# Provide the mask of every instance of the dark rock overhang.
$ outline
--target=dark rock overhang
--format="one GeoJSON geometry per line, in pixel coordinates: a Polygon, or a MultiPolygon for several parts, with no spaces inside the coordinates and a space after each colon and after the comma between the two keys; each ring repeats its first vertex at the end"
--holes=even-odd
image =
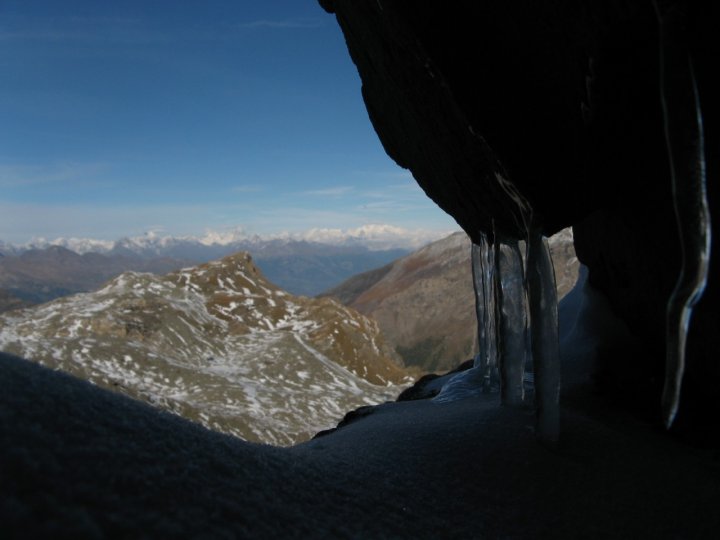
{"type": "MultiPolygon", "coordinates": [[[[654,2],[641,0],[595,1],[460,0],[452,3],[399,0],[319,0],[324,9],[335,14],[362,80],[362,92],[371,120],[386,151],[399,165],[409,168],[424,191],[477,241],[481,233],[524,238],[530,221],[547,235],[572,224],[579,259],[589,267],[589,281],[606,295],[613,308],[647,347],[643,358],[620,359],[636,365],[646,381],[626,392],[636,401],[639,393],[657,394],[665,363],[666,307],[678,277],[682,259],[674,202],[662,104],[659,25],[654,2]]],[[[720,215],[717,175],[718,80],[713,75],[712,47],[719,7],[672,1],[658,3],[661,10],[683,12],[683,46],[689,51],[702,110],[706,151],[707,185],[711,214],[720,215]]],[[[688,343],[689,383],[695,395],[706,397],[701,408],[712,402],[712,383],[720,374],[713,352],[720,344],[714,328],[720,324],[717,273],[711,260],[709,285],[695,312],[688,343]]],[[[713,253],[720,253],[715,233],[713,253]]],[[[623,388],[622,376],[613,385],[623,388]]]]}
{"type": "Polygon", "coordinates": [[[663,134],[658,75],[657,25],[651,2],[592,2],[458,1],[449,6],[439,2],[377,1],[353,2],[328,0],[320,3],[336,14],[363,82],[362,91],[370,117],[388,154],[402,166],[410,169],[427,194],[459,222],[472,237],[479,230],[490,231],[492,221],[499,232],[522,237],[516,202],[498,182],[498,174],[510,182],[512,190],[532,207],[534,216],[548,235],[575,223],[599,208],[646,200],[649,191],[667,199],[670,185],[663,134]]]}

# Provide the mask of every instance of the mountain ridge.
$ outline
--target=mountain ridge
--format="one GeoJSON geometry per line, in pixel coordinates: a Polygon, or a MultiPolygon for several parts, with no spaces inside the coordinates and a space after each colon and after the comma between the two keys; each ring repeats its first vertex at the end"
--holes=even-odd
{"type": "Polygon", "coordinates": [[[315,299],[290,295],[267,280],[246,252],[160,276],[130,271],[114,278],[97,291],[61,298],[43,305],[0,314],[0,350],[22,356],[185,416],[210,428],[251,440],[276,444],[292,444],[334,424],[347,410],[393,398],[410,378],[391,349],[386,345],[375,322],[329,298],[315,299]]]}

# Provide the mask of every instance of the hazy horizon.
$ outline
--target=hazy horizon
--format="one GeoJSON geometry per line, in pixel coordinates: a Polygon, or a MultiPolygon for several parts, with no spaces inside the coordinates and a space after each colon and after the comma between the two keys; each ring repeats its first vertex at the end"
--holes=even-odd
{"type": "Polygon", "coordinates": [[[280,240],[303,241],[333,245],[362,245],[371,249],[415,249],[459,231],[458,227],[442,230],[410,229],[382,224],[367,224],[356,228],[314,228],[296,231],[282,231],[278,233],[259,234],[241,227],[228,228],[220,230],[206,229],[200,234],[182,235],[173,235],[161,230],[151,230],[139,235],[126,235],[112,238],[65,236],[34,237],[22,242],[12,242],[0,238],[0,245],[12,246],[16,248],[43,247],[58,245],[81,252],[110,250],[117,242],[128,241],[140,245],[144,242],[161,244],[169,240],[182,240],[193,241],[206,245],[226,245],[248,241],[265,241],[280,240]]]}

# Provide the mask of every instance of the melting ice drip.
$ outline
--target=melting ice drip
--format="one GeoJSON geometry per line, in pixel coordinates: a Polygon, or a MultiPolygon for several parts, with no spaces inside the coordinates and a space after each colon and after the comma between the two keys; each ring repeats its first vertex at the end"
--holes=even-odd
{"type": "Polygon", "coordinates": [[[655,1],[655,7],[659,22],[661,59],[661,91],[665,124],[665,132],[670,161],[674,204],[682,252],[682,268],[675,288],[667,303],[666,374],[662,402],[664,424],[669,428],[677,415],[685,366],[685,352],[688,329],[693,308],[704,292],[708,278],[711,238],[711,224],[706,189],[706,167],[702,116],[695,77],[685,32],[685,12],[673,4],[655,1]]]}
{"type": "Polygon", "coordinates": [[[526,244],[526,265],[517,240],[501,240],[496,236],[492,244],[486,235],[481,234],[479,243],[472,245],[471,255],[477,314],[479,351],[472,368],[453,377],[434,400],[440,402],[453,401],[481,393],[500,391],[501,402],[506,405],[521,405],[525,398],[526,363],[531,357],[534,376],[534,392],[538,418],[538,434],[543,440],[556,441],[559,433],[559,389],[560,379],[556,285],[547,240],[538,232],[532,232],[526,244]]]}

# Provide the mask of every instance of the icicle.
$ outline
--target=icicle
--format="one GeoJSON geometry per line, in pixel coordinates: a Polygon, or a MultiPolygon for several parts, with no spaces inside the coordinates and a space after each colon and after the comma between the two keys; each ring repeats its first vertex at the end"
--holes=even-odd
{"type": "Polygon", "coordinates": [[[530,342],[533,365],[538,436],[544,441],[557,441],[559,433],[559,392],[560,378],[557,297],[554,274],[548,243],[538,230],[530,234],[526,247],[526,265],[517,240],[506,240],[503,244],[495,234],[492,245],[486,235],[481,234],[479,243],[472,246],[471,255],[477,314],[479,351],[472,368],[454,376],[446,383],[434,401],[445,402],[468,398],[500,387],[502,404],[520,405],[524,398],[524,375],[530,342]]]}
{"type": "Polygon", "coordinates": [[[498,247],[496,265],[498,278],[499,330],[499,364],[501,387],[501,400],[504,405],[521,405],[524,397],[524,369],[527,353],[527,311],[523,263],[517,240],[510,240],[501,244],[497,242],[498,247]]]}
{"type": "Polygon", "coordinates": [[[497,247],[492,245],[485,233],[480,233],[480,240],[478,244],[473,243],[471,249],[471,259],[474,289],[475,293],[478,339],[478,353],[475,358],[473,367],[452,377],[443,387],[439,394],[433,399],[437,402],[446,402],[462,399],[483,393],[497,391],[500,385],[500,376],[498,370],[498,351],[496,290],[497,286],[496,257],[497,247]]]}
{"type": "Polygon", "coordinates": [[[547,241],[539,231],[531,231],[528,243],[527,277],[532,351],[534,371],[535,397],[537,413],[537,434],[543,440],[552,442],[557,441],[559,434],[559,406],[560,372],[557,299],[554,271],[547,241]]]}
{"type": "Polygon", "coordinates": [[[517,241],[512,240],[502,243],[496,238],[492,245],[486,235],[480,234],[480,243],[472,245],[471,256],[476,305],[479,350],[472,368],[453,377],[444,386],[435,400],[439,402],[452,401],[483,393],[500,391],[503,404],[517,405],[523,403],[524,391],[523,384],[524,366],[527,355],[527,328],[528,318],[522,255],[517,241]]]}
{"type": "Polygon", "coordinates": [[[484,374],[485,379],[484,386],[486,390],[499,387],[498,363],[497,322],[496,311],[496,282],[497,278],[495,260],[496,250],[489,242],[486,234],[480,233],[480,244],[473,243],[471,250],[471,257],[476,310],[478,330],[478,344],[479,352],[475,359],[474,365],[484,374]]]}
{"type": "Polygon", "coordinates": [[[692,309],[704,292],[708,276],[711,238],[711,225],[706,190],[706,171],[702,119],[695,78],[685,35],[685,13],[675,6],[664,6],[659,2],[654,2],[660,28],[661,72],[661,89],[667,146],[670,159],[674,204],[682,254],[682,267],[674,290],[667,304],[666,375],[662,399],[663,419],[667,429],[672,425],[678,410],[685,364],[685,349],[692,309]]]}

